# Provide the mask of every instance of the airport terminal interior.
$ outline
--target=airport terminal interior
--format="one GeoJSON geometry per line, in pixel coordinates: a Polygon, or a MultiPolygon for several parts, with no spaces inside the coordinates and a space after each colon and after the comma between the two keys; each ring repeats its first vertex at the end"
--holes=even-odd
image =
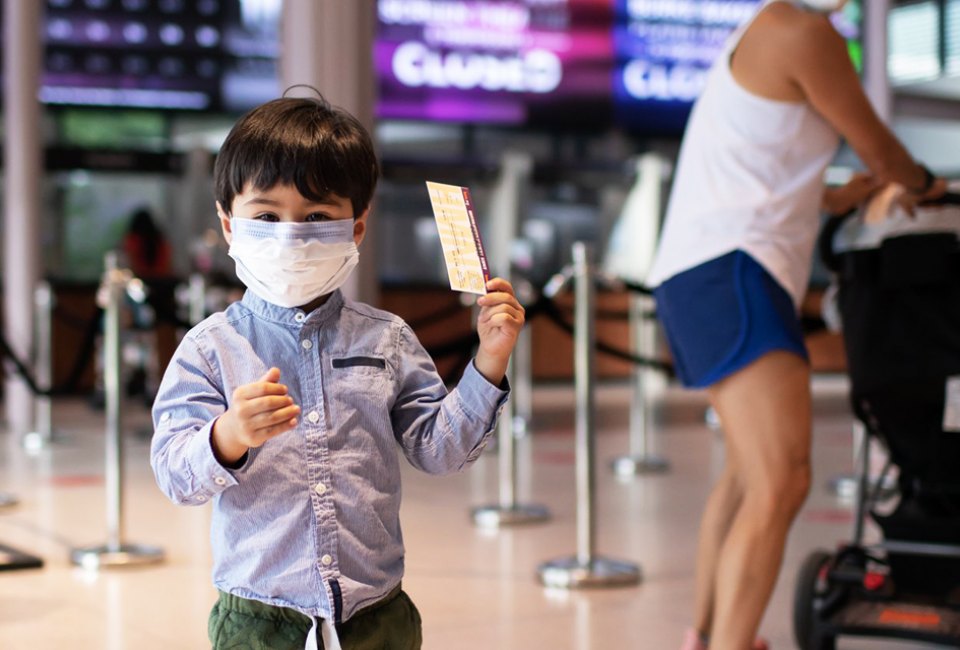
{"type": "MultiPolygon", "coordinates": [[[[3,0],[5,181],[27,181],[28,193],[5,183],[2,193],[2,409],[0,423],[0,650],[151,650],[208,648],[207,619],[217,595],[211,581],[210,504],[176,507],[159,491],[149,463],[152,402],[168,360],[189,328],[243,295],[214,211],[212,169],[219,146],[240,114],[304,82],[368,123],[383,167],[359,264],[345,291],[408,321],[449,385],[454,385],[475,351],[473,297],[452,290],[425,180],[469,188],[476,225],[493,272],[511,278],[529,317],[511,366],[511,404],[477,462],[459,473],[438,478],[403,463],[401,520],[407,559],[403,585],[422,613],[425,650],[675,649],[692,620],[699,515],[726,456],[722,428],[703,391],[683,389],[669,371],[671,356],[643,281],[653,255],[687,118],[719,46],[763,4],[760,0],[3,0]],[[141,260],[145,241],[160,242],[160,259],[141,260]],[[609,567],[588,576],[555,567],[609,567]],[[36,215],[36,229],[22,228],[21,214],[36,215]],[[13,146],[36,150],[21,160],[13,146]]],[[[835,315],[836,277],[816,256],[800,315],[813,373],[813,480],[811,493],[791,530],[782,569],[760,631],[774,650],[800,647],[817,577],[809,559],[819,550],[832,554],[854,540],[880,545],[884,534],[863,509],[862,473],[881,513],[893,510],[899,497],[885,447],[864,434],[854,414],[843,331],[835,315]]],[[[960,0],[851,0],[832,19],[877,111],[916,158],[960,189],[960,0]]],[[[894,638],[840,634],[839,650],[960,647],[960,623],[952,629],[954,645],[922,634],[960,620],[956,591],[945,619],[913,605],[889,610],[885,623],[920,633],[894,638]]],[[[842,145],[823,180],[836,186],[864,166],[842,145]]],[[[925,547],[925,554],[960,554],[947,539],[925,547]]],[[[936,228],[958,231],[946,209],[936,228]]]]}

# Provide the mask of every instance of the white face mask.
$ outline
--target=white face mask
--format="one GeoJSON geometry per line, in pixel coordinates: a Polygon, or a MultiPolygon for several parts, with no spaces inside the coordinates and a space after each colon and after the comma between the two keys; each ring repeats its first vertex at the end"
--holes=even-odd
{"type": "Polygon", "coordinates": [[[354,221],[349,219],[320,222],[290,223],[267,222],[249,219],[230,218],[231,238],[229,254],[236,262],[236,275],[254,294],[271,303],[284,307],[296,307],[304,305],[339,288],[357,265],[359,256],[353,233],[354,221]]]}
{"type": "Polygon", "coordinates": [[[814,11],[825,13],[830,13],[841,10],[848,0],[801,0],[803,5],[814,11]]]}

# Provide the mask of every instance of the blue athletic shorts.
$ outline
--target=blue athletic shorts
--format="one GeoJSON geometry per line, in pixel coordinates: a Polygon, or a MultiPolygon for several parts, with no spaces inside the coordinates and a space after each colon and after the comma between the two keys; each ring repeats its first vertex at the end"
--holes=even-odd
{"type": "Polygon", "coordinates": [[[704,388],[743,368],[763,355],[774,350],[786,350],[808,360],[798,316],[790,296],[759,263],[743,251],[734,251],[673,276],[654,290],[658,317],[664,327],[678,377],[685,387],[704,388]]]}

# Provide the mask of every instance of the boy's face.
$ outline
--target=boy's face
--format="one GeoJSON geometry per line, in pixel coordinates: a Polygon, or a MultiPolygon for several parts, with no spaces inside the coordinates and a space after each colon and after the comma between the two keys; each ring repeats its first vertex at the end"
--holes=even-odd
{"type": "MultiPolygon", "coordinates": [[[[255,190],[248,183],[242,192],[235,196],[231,206],[223,206],[217,201],[216,206],[223,233],[227,243],[231,242],[230,218],[254,219],[271,222],[301,222],[343,220],[352,220],[354,216],[350,200],[335,194],[330,194],[322,202],[315,202],[305,198],[293,185],[277,185],[266,190],[255,190]]],[[[355,244],[359,246],[365,234],[368,209],[354,221],[353,231],[355,244]]]]}

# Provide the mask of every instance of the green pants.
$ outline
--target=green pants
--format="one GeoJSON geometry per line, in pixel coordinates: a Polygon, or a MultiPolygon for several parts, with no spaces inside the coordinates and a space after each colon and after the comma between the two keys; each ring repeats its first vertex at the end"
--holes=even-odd
{"type": "MultiPolygon", "coordinates": [[[[208,624],[208,634],[214,650],[303,650],[312,622],[309,617],[291,609],[273,606],[220,592],[219,600],[212,609],[208,624]]],[[[422,642],[421,618],[411,599],[398,587],[381,601],[363,609],[337,628],[342,650],[420,650],[422,642]]],[[[318,622],[318,646],[323,649],[318,622]]]]}

